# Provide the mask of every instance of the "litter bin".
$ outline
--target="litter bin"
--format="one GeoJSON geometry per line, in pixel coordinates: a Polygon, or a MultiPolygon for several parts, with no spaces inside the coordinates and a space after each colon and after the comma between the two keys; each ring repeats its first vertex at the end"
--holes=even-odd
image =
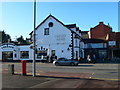
{"type": "Polygon", "coordinates": [[[14,64],[9,64],[8,67],[8,73],[11,75],[15,74],[14,73],[14,64]]]}

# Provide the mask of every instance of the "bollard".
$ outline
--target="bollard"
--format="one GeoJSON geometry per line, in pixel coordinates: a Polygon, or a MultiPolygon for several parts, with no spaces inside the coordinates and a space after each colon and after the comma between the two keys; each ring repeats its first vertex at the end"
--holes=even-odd
{"type": "Polygon", "coordinates": [[[14,64],[9,64],[8,67],[8,73],[11,75],[15,74],[14,73],[14,64]]]}
{"type": "Polygon", "coordinates": [[[26,75],[26,60],[22,60],[22,75],[26,75]]]}

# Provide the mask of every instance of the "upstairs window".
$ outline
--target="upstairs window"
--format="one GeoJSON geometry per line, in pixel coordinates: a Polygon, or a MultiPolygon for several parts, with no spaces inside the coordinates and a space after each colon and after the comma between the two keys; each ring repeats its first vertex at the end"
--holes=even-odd
{"type": "Polygon", "coordinates": [[[76,46],[77,48],[78,44],[77,39],[75,40],[76,46]]]}
{"type": "Polygon", "coordinates": [[[51,22],[49,22],[48,26],[51,27],[53,27],[53,23],[51,22]]]}
{"type": "Polygon", "coordinates": [[[49,35],[49,28],[45,28],[44,31],[44,35],[49,35]]]}

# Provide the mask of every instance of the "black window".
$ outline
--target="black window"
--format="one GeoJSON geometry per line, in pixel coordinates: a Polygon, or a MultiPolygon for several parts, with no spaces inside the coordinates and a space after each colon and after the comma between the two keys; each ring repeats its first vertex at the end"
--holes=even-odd
{"type": "Polygon", "coordinates": [[[43,59],[45,59],[47,55],[47,52],[45,51],[37,51],[37,58],[40,59],[42,58],[43,55],[43,59]]]}
{"type": "Polygon", "coordinates": [[[76,46],[77,47],[78,46],[77,39],[75,40],[76,46]]]}
{"type": "Polygon", "coordinates": [[[16,58],[17,56],[15,53],[14,57],[16,58]]]}
{"type": "Polygon", "coordinates": [[[45,28],[44,31],[44,35],[49,35],[49,28],[45,28]]]}
{"type": "Polygon", "coordinates": [[[55,56],[55,50],[52,50],[52,56],[55,56]]]}
{"type": "Polygon", "coordinates": [[[24,58],[26,59],[29,58],[29,51],[21,51],[20,54],[21,56],[19,57],[24,58]]]}
{"type": "Polygon", "coordinates": [[[47,25],[49,25],[49,27],[53,27],[53,23],[51,22],[47,25]]]}

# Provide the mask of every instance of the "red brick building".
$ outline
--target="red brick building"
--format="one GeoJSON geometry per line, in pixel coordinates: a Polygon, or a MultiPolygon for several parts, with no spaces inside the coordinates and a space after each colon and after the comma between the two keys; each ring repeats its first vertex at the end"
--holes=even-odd
{"type": "Polygon", "coordinates": [[[107,33],[108,34],[112,32],[112,29],[109,24],[107,25],[106,26],[103,22],[99,22],[99,24],[93,28],[90,29],[90,38],[95,39],[102,39],[106,40],[107,33]]]}
{"type": "Polygon", "coordinates": [[[109,57],[108,55],[109,58],[119,57],[120,59],[120,54],[117,53],[120,53],[120,32],[112,32],[112,29],[109,24],[107,25],[106,26],[103,22],[99,22],[99,24],[93,28],[90,29],[89,36],[91,39],[102,39],[107,41],[108,43],[108,53],[109,57]]]}

